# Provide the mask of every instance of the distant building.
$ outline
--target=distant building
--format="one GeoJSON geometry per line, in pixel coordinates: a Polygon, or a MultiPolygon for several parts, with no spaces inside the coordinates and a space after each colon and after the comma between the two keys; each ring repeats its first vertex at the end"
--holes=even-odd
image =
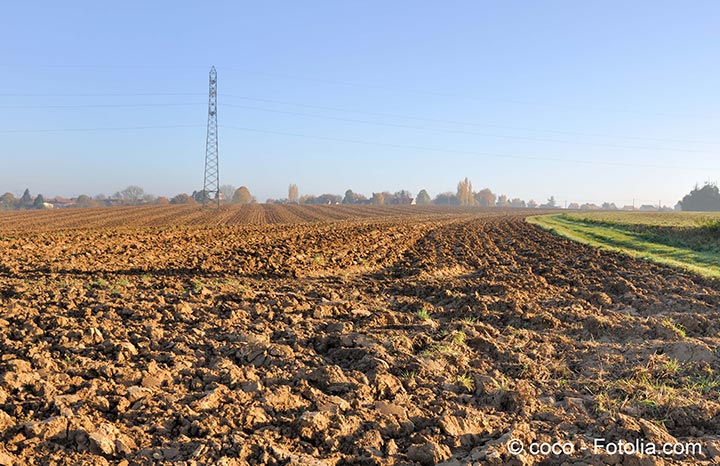
{"type": "Polygon", "coordinates": [[[632,211],[636,210],[634,206],[632,205],[626,205],[622,207],[622,210],[627,211],[632,211]]]}
{"type": "Polygon", "coordinates": [[[658,207],[653,205],[645,204],[643,205],[641,205],[639,209],[641,211],[657,211],[658,209],[658,207]]]}
{"type": "Polygon", "coordinates": [[[51,204],[55,208],[65,208],[75,206],[75,202],[71,199],[65,198],[59,196],[55,196],[57,197],[48,200],[47,203],[51,204]]]}

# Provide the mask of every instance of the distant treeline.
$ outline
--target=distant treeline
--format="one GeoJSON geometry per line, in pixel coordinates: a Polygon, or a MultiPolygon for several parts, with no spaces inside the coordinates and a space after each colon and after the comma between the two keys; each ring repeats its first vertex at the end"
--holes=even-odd
{"type": "Polygon", "coordinates": [[[676,207],[678,210],[689,211],[720,211],[720,191],[716,183],[706,182],[701,188],[696,184],[693,190],[679,201],[676,207]]]}
{"type": "MultiPolygon", "coordinates": [[[[288,197],[281,199],[267,199],[266,203],[287,204],[355,204],[378,205],[445,205],[495,207],[538,207],[538,203],[533,200],[525,201],[519,198],[511,198],[504,194],[496,195],[488,187],[476,192],[472,190],[472,183],[467,177],[458,183],[456,192],[449,191],[437,194],[433,199],[425,189],[420,190],[416,195],[407,190],[374,192],[370,195],[356,193],[351,189],[346,190],[344,195],[332,194],[311,195],[311,194],[300,195],[297,185],[291,184],[288,189],[288,197]]],[[[554,207],[556,201],[552,198],[541,207],[554,207]]]]}
{"type": "MultiPolygon", "coordinates": [[[[146,205],[191,204],[202,203],[205,196],[208,200],[216,196],[206,196],[205,191],[195,191],[191,194],[181,193],[171,198],[147,194],[142,187],[133,185],[110,196],[99,194],[93,197],[83,194],[73,198],[66,198],[59,196],[47,198],[40,194],[33,196],[27,188],[20,199],[8,192],[0,196],[0,210],[37,210],[61,208],[85,208],[123,206],[146,205]]],[[[227,197],[223,197],[223,190],[220,195],[221,199],[226,199],[230,202],[244,204],[256,202],[255,198],[251,195],[247,187],[236,188],[229,186],[224,186],[220,189],[231,189],[227,197]]]]}
{"type": "MultiPolygon", "coordinates": [[[[474,192],[470,181],[466,178],[458,183],[456,192],[443,192],[432,198],[427,191],[423,189],[415,195],[408,190],[375,192],[368,196],[355,192],[350,189],[346,190],[344,195],[330,194],[313,195],[309,194],[300,195],[297,185],[291,184],[288,189],[288,197],[281,199],[267,199],[266,203],[283,204],[356,204],[381,205],[447,205],[493,207],[538,207],[538,203],[533,200],[525,201],[502,194],[497,195],[487,188],[474,192]]],[[[217,194],[203,191],[194,191],[190,194],[182,193],[170,198],[145,193],[143,187],[132,185],[110,196],[100,194],[93,197],[84,194],[73,198],[54,197],[46,198],[42,195],[32,196],[28,188],[19,199],[11,193],[6,193],[0,197],[0,210],[20,210],[66,208],[81,208],[144,205],[185,204],[196,204],[208,200],[215,200],[218,194],[222,203],[243,204],[258,202],[245,185],[236,189],[233,185],[222,185],[217,194]]],[[[540,207],[555,207],[554,197],[540,207]]]]}
{"type": "MultiPolygon", "coordinates": [[[[455,192],[449,191],[437,194],[433,199],[424,188],[415,195],[407,190],[374,192],[369,195],[357,193],[350,189],[346,190],[344,195],[326,193],[319,195],[306,194],[300,195],[298,186],[294,184],[289,185],[287,198],[265,200],[270,204],[357,204],[380,205],[445,205],[491,207],[542,208],[558,208],[556,201],[552,195],[545,203],[541,204],[532,199],[527,201],[502,194],[497,195],[487,187],[474,192],[472,183],[467,177],[459,182],[455,192]]],[[[221,203],[246,204],[258,202],[245,185],[236,189],[233,185],[222,185],[217,193],[207,193],[203,191],[194,191],[190,194],[182,193],[171,198],[147,194],[142,187],[132,185],[109,196],[99,194],[93,197],[84,194],[73,198],[54,197],[49,199],[40,194],[33,196],[27,188],[19,198],[8,192],[0,196],[0,210],[37,210],[59,208],[84,208],[141,205],[194,204],[209,200],[214,200],[219,196],[221,203]]],[[[675,206],[675,210],[694,211],[720,211],[720,191],[715,183],[706,183],[701,187],[697,186],[675,206]]],[[[594,210],[616,210],[620,208],[612,203],[604,203],[599,206],[591,203],[579,204],[574,202],[567,205],[567,209],[594,210]]],[[[642,205],[639,210],[672,210],[661,206],[642,205]]],[[[622,206],[621,209],[635,210],[635,206],[622,206]]]]}

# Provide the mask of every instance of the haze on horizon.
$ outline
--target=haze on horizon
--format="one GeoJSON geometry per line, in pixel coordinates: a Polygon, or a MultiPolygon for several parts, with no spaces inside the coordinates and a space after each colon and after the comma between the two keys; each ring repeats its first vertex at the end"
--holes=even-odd
{"type": "Polygon", "coordinates": [[[426,189],[431,195],[454,190],[460,178],[470,177],[476,190],[487,187],[500,194],[543,202],[551,195],[562,202],[658,203],[672,206],[696,184],[720,179],[719,97],[716,81],[720,68],[713,46],[720,42],[720,3],[704,1],[688,4],[648,1],[628,2],[455,2],[447,3],[330,1],[203,4],[165,1],[148,3],[133,0],[110,7],[91,1],[15,3],[5,5],[0,37],[4,46],[0,61],[0,192],[22,193],[25,188],[46,195],[111,194],[131,184],[142,186],[146,192],[166,196],[202,189],[208,72],[213,64],[218,70],[221,184],[246,185],[259,200],[286,197],[289,183],[298,184],[301,194],[342,193],[349,188],[358,193],[426,189]]]}

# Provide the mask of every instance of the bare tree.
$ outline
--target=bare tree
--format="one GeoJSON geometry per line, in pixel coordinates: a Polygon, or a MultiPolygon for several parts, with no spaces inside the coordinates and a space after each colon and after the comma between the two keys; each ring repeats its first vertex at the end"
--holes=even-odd
{"type": "Polygon", "coordinates": [[[232,200],[235,191],[235,187],[233,185],[227,184],[219,187],[220,194],[221,196],[221,200],[225,201],[229,201],[232,200]]]}
{"type": "Polygon", "coordinates": [[[120,199],[127,203],[132,204],[136,204],[143,199],[144,195],[145,195],[144,190],[141,186],[131,185],[119,192],[120,199]]]}

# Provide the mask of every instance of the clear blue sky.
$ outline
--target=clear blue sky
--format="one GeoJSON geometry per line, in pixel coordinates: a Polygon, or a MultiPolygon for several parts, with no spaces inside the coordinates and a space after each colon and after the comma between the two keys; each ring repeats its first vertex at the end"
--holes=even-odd
{"type": "Polygon", "coordinates": [[[147,2],[47,1],[6,3],[0,21],[0,191],[43,193],[47,195],[110,194],[134,183],[151,193],[168,196],[201,188],[207,111],[207,74],[212,64],[218,69],[221,184],[247,185],[259,200],[286,196],[288,183],[298,183],[301,193],[394,191],[427,189],[432,195],[454,189],[460,178],[468,175],[477,189],[485,187],[510,196],[543,201],[552,194],[560,201],[675,203],[697,183],[720,179],[719,88],[720,3],[709,1],[542,1],[327,1],[222,2],[211,7],[202,2],[162,1],[147,2]],[[101,128],[190,125],[191,127],[111,130],[101,128]],[[13,132],[9,130],[84,129],[95,131],[13,132]]]}

